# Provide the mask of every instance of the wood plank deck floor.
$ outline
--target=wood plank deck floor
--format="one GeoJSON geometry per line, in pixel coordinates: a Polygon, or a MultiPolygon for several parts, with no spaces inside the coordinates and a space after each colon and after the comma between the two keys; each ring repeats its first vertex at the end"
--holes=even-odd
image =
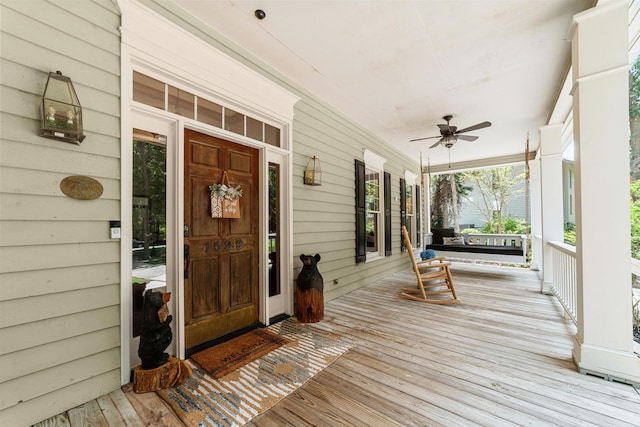
{"type": "MultiPolygon", "coordinates": [[[[440,306],[398,298],[399,287],[414,285],[414,277],[410,271],[393,275],[325,304],[325,320],[313,326],[351,338],[355,346],[326,369],[268,411],[252,420],[249,427],[292,426],[508,426],[520,425],[543,426],[640,426],[640,392],[631,386],[579,374],[571,359],[573,325],[563,317],[562,309],[554,297],[541,295],[535,272],[519,269],[456,263],[453,269],[454,280],[461,304],[440,306]]],[[[180,422],[162,400],[152,393],[137,395],[125,388],[74,410],[46,421],[40,425],[81,425],[79,414],[101,411],[102,419],[92,414],[93,425],[114,426],[182,426],[180,422]]]]}

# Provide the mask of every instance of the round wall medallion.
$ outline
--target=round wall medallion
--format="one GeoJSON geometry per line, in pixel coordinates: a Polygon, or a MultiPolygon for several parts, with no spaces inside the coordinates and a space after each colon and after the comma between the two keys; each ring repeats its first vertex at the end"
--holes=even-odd
{"type": "Polygon", "coordinates": [[[70,176],[63,179],[60,184],[61,191],[68,197],[79,200],[91,200],[99,198],[103,192],[103,185],[98,181],[96,179],[84,176],[70,176]]]}

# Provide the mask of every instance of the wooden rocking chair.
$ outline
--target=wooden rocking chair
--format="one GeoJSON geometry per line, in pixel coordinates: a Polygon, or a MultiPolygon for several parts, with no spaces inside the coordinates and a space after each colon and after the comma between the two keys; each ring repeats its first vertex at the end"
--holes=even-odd
{"type": "Polygon", "coordinates": [[[437,304],[451,304],[461,302],[457,298],[451,274],[449,268],[451,264],[449,261],[445,261],[443,257],[438,257],[422,261],[416,262],[412,246],[405,226],[402,226],[402,233],[412,264],[417,280],[417,288],[402,288],[401,296],[412,300],[437,304]],[[434,298],[431,296],[451,294],[451,298],[434,298]]]}

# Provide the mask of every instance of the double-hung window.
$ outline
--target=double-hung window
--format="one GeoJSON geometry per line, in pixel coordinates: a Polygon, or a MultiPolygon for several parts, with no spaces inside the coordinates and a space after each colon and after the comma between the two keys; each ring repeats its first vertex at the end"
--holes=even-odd
{"type": "Polygon", "coordinates": [[[410,235],[413,239],[414,233],[413,226],[414,222],[413,197],[413,192],[414,186],[408,183],[405,187],[405,210],[406,214],[405,219],[405,225],[410,235]]]}
{"type": "MultiPolygon", "coordinates": [[[[400,208],[401,224],[406,227],[409,237],[412,242],[412,245],[419,246],[419,225],[420,221],[419,214],[419,186],[415,184],[417,176],[409,171],[405,171],[405,177],[400,180],[400,187],[401,203],[400,208]]],[[[401,247],[404,251],[404,241],[401,241],[401,247]]]]}
{"type": "Polygon", "coordinates": [[[366,149],[363,162],[356,159],[356,262],[371,261],[391,254],[390,229],[390,214],[389,207],[390,203],[389,190],[390,175],[384,172],[384,164],[386,160],[366,149]]]}
{"type": "Polygon", "coordinates": [[[365,195],[366,217],[367,251],[367,258],[371,255],[379,255],[381,245],[383,236],[381,232],[383,226],[382,221],[381,209],[383,206],[380,195],[383,185],[380,171],[368,168],[365,164],[365,195]]]}

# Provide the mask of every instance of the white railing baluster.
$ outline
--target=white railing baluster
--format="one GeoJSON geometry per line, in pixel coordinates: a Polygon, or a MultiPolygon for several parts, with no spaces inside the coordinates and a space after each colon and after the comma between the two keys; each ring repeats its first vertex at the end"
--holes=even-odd
{"type": "Polygon", "coordinates": [[[547,242],[552,251],[553,277],[552,291],[559,301],[572,321],[577,325],[577,287],[575,247],[561,242],[547,242]]]}

